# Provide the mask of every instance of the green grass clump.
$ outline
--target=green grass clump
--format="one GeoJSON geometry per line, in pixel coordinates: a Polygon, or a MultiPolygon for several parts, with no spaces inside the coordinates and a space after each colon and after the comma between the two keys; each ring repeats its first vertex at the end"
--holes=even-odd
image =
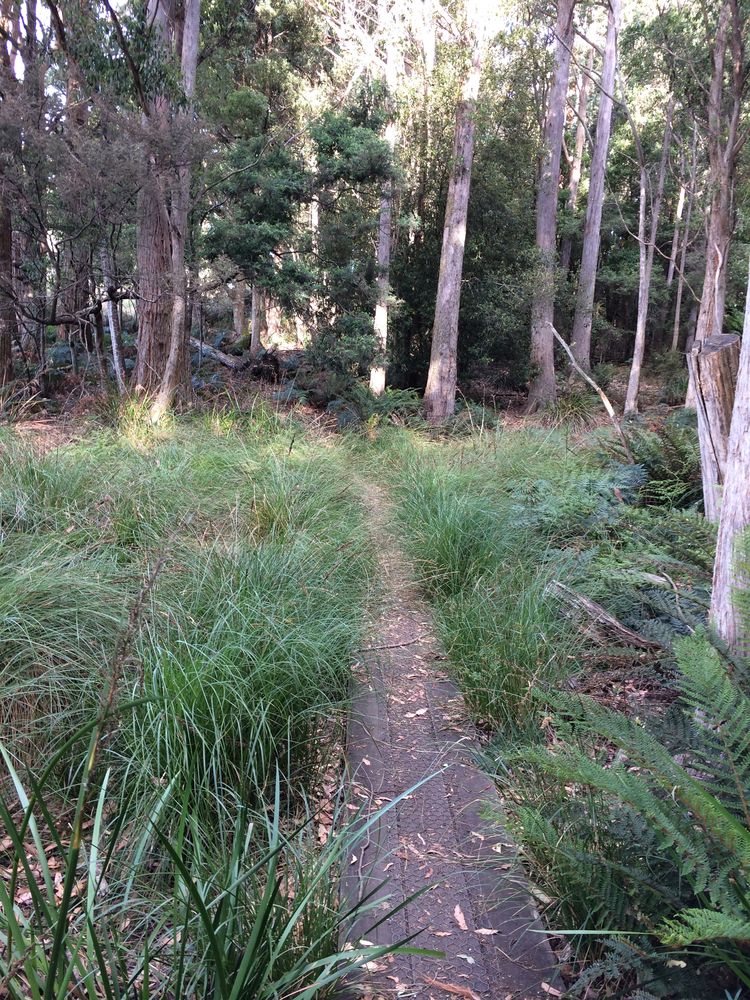
{"type": "Polygon", "coordinates": [[[317,794],[348,695],[349,669],[366,617],[373,562],[360,501],[342,458],[259,406],[244,415],[233,406],[152,426],[142,405],[129,403],[101,428],[53,451],[36,450],[7,434],[0,448],[0,703],[6,768],[0,789],[15,876],[0,902],[0,978],[12,997],[65,995],[69,982],[85,997],[267,997],[323,994],[363,953],[339,954],[343,915],[337,907],[337,869],[355,834],[317,843],[317,822],[306,803],[317,794]],[[34,832],[42,828],[56,865],[50,868],[34,832]],[[31,904],[20,914],[13,896],[21,882],[31,904]],[[95,756],[84,746],[96,719],[95,756]],[[108,689],[118,710],[102,717],[108,689]],[[61,895],[59,871],[71,893],[61,895]]]}
{"type": "Polygon", "coordinates": [[[546,479],[557,490],[576,472],[582,474],[577,459],[565,450],[558,438],[549,434],[505,435],[499,428],[490,440],[482,434],[482,442],[469,450],[456,445],[407,445],[395,438],[390,448],[396,464],[393,476],[398,515],[406,544],[415,561],[419,582],[436,607],[438,631],[451,661],[451,667],[473,712],[492,726],[511,732],[533,727],[537,709],[529,696],[534,685],[569,672],[578,640],[571,624],[561,617],[547,584],[561,571],[565,561],[550,543],[550,535],[533,528],[517,495],[528,474],[546,479]]]}

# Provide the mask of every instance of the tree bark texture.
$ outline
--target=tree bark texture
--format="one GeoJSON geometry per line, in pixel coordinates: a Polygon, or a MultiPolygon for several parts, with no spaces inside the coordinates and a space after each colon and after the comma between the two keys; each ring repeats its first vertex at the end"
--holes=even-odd
{"type": "Polygon", "coordinates": [[[708,216],[706,259],[703,288],[695,336],[697,342],[723,332],[725,306],[728,253],[734,225],[734,184],[737,160],[742,144],[739,134],[742,101],[747,78],[744,58],[743,19],[738,0],[723,0],[718,21],[712,59],[712,71],[707,104],[710,207],[708,216]]]}
{"type": "Polygon", "coordinates": [[[114,265],[109,246],[102,244],[100,251],[100,260],[102,271],[102,276],[106,294],[106,301],[105,306],[110,337],[114,373],[119,395],[124,395],[127,389],[126,385],[121,325],[118,304],[114,297],[116,290],[116,282],[114,274],[114,265]]]}
{"type": "MultiPolygon", "coordinates": [[[[392,176],[384,181],[381,190],[376,261],[377,271],[377,294],[374,317],[374,329],[377,361],[370,370],[370,390],[377,395],[384,393],[386,382],[386,355],[388,344],[389,301],[390,295],[390,266],[392,242],[392,223],[395,186],[392,176]]],[[[385,83],[387,88],[390,119],[386,125],[384,137],[392,156],[396,147],[397,133],[394,100],[398,85],[397,55],[392,23],[388,10],[388,0],[379,0],[378,7],[379,30],[384,37],[385,53],[385,83]]]]}
{"type": "Polygon", "coordinates": [[[472,11],[474,18],[467,27],[471,48],[471,62],[463,82],[461,96],[457,108],[453,149],[453,163],[449,182],[432,338],[431,355],[424,404],[428,419],[436,424],[454,413],[457,375],[457,342],[462,273],[474,147],[476,103],[479,89],[482,63],[482,26],[478,19],[481,5],[477,3],[472,11]]]}
{"type": "MultiPolygon", "coordinates": [[[[170,226],[170,265],[172,284],[172,294],[169,351],[162,381],[152,408],[152,417],[158,419],[172,404],[176,397],[189,398],[191,392],[190,379],[189,344],[190,331],[187,320],[187,306],[188,288],[185,262],[190,196],[190,182],[191,172],[189,162],[185,156],[171,171],[172,185],[169,216],[170,226]]],[[[201,0],[184,0],[180,53],[182,84],[186,99],[189,105],[194,97],[198,60],[201,0]]],[[[188,118],[188,109],[182,109],[179,116],[184,125],[188,118]]]]}
{"type": "Polygon", "coordinates": [[[0,387],[12,379],[12,346],[17,334],[17,321],[13,288],[12,220],[10,207],[3,199],[0,203],[0,387]]]}
{"type": "Polygon", "coordinates": [[[690,233],[695,193],[697,170],[697,127],[694,127],[691,160],[690,176],[688,184],[687,205],[683,237],[680,252],[671,346],[673,352],[678,349],[680,336],[682,300],[685,282],[685,271],[688,247],[690,243],[690,233]]]}
{"type": "Polygon", "coordinates": [[[607,29],[602,67],[600,96],[594,147],[589,176],[589,186],[575,311],[570,343],[572,351],[579,365],[586,371],[590,370],[592,322],[597,269],[601,237],[601,222],[604,198],[605,179],[610,138],[614,88],[617,63],[617,46],[620,6],[619,0],[612,0],[609,7],[607,29]]]}
{"type": "Polygon", "coordinates": [[[731,649],[746,658],[750,653],[750,641],[748,595],[750,584],[750,568],[738,559],[737,542],[750,528],[750,277],[749,272],[742,339],[734,405],[726,457],[725,476],[713,579],[711,610],[711,620],[718,633],[731,649]],[[745,605],[744,616],[739,606],[742,601],[745,605]]]}
{"type": "MultiPolygon", "coordinates": [[[[651,281],[655,249],[672,134],[672,118],[675,100],[671,98],[667,109],[664,135],[656,187],[651,204],[651,221],[648,242],[646,246],[645,217],[639,216],[639,287],[636,332],[633,355],[624,408],[625,414],[637,413],[641,371],[645,352],[646,336],[651,281]]],[[[641,206],[645,209],[646,191],[646,179],[645,163],[641,162],[641,206]]],[[[639,143],[639,155],[642,160],[643,154],[639,143]]]]}
{"type": "Polygon", "coordinates": [[[688,365],[694,390],[697,413],[705,512],[707,519],[714,522],[719,521],[720,493],[726,477],[727,455],[740,354],[739,338],[735,335],[716,335],[703,341],[696,341],[688,357],[688,365]]]}
{"type": "MultiPolygon", "coordinates": [[[[592,46],[589,51],[585,70],[582,70],[579,77],[576,116],[577,121],[573,154],[571,161],[568,191],[567,213],[573,216],[576,210],[582,173],[583,157],[585,148],[587,131],[587,112],[594,58],[594,50],[592,46]]],[[[560,272],[566,276],[570,268],[572,249],[572,236],[565,236],[561,242],[560,263],[560,272]]]]}
{"type": "Polygon", "coordinates": [[[244,337],[246,320],[245,309],[246,283],[243,277],[237,277],[234,283],[233,294],[232,298],[233,302],[233,328],[235,341],[240,341],[244,337]]]}
{"type": "Polygon", "coordinates": [[[553,333],[556,259],[557,207],[560,176],[560,165],[572,43],[574,36],[574,14],[575,0],[558,0],[556,22],[556,45],[554,71],[548,99],[548,106],[544,129],[542,161],[540,165],[536,210],[536,247],[538,255],[537,274],[531,308],[531,349],[530,360],[533,373],[527,407],[529,413],[554,402],[556,395],[553,333]]]}

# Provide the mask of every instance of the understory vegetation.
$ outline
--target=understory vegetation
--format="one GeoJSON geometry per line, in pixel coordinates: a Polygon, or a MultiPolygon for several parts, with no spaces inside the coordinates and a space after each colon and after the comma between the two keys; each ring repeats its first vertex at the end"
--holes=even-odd
{"type": "Polygon", "coordinates": [[[632,429],[629,437],[637,464],[624,464],[620,450],[596,433],[574,448],[562,433],[538,429],[498,430],[455,441],[417,439],[400,431],[382,435],[375,447],[380,460],[387,454],[404,540],[413,556],[421,586],[433,604],[451,668],[488,740],[482,763],[498,783],[507,811],[506,820],[517,842],[546,922],[559,935],[557,952],[572,996],[706,998],[741,997],[750,984],[748,884],[748,665],[714,646],[707,629],[715,530],[696,508],[700,494],[694,429],[680,419],[655,430],[632,429]]]}
{"type": "Polygon", "coordinates": [[[372,581],[372,558],[359,503],[339,457],[310,444],[302,431],[259,406],[244,416],[233,406],[153,429],[136,407],[125,407],[110,428],[87,431],[56,449],[39,451],[8,431],[0,446],[0,628],[3,779],[0,903],[0,981],[10,997],[168,997],[243,998],[323,995],[342,974],[378,950],[372,948],[341,950],[353,918],[369,907],[365,899],[349,915],[338,909],[337,872],[355,837],[339,784],[338,728],[372,581]]]}

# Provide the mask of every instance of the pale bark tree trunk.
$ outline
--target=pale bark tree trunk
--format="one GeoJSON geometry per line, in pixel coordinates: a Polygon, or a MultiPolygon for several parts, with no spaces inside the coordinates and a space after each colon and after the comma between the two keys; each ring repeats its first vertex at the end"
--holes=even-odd
{"type": "MultiPolygon", "coordinates": [[[[163,378],[151,411],[153,419],[159,419],[179,395],[187,399],[190,394],[189,342],[190,332],[187,323],[187,276],[185,260],[190,194],[190,163],[182,162],[174,170],[170,216],[172,299],[169,351],[163,378]]],[[[185,0],[181,38],[181,71],[184,94],[189,105],[194,97],[198,60],[201,0],[185,0]]],[[[181,117],[187,121],[187,111],[182,110],[181,117]]]]}
{"type": "MultiPolygon", "coordinates": [[[[566,210],[572,216],[576,211],[582,171],[583,157],[586,142],[587,128],[587,112],[594,58],[594,49],[590,47],[585,68],[579,75],[578,92],[578,98],[576,112],[577,121],[573,154],[570,167],[569,192],[566,210]]],[[[561,243],[560,268],[562,274],[566,275],[569,271],[572,251],[572,236],[565,236],[561,243]]]]}
{"type": "Polygon", "coordinates": [[[650,228],[648,243],[644,246],[646,239],[644,210],[645,208],[647,179],[643,153],[638,142],[639,151],[641,182],[641,212],[639,216],[639,288],[636,332],[633,355],[624,408],[625,415],[637,413],[641,371],[645,352],[646,335],[651,281],[654,257],[665,182],[667,165],[672,136],[672,119],[675,99],[671,98],[667,108],[665,129],[655,192],[652,198],[650,228]]]}
{"type": "Polygon", "coordinates": [[[575,0],[557,0],[555,66],[549,94],[544,130],[542,158],[539,175],[536,210],[536,247],[538,254],[538,271],[531,307],[531,350],[530,359],[533,376],[530,384],[527,411],[532,412],[553,402],[557,396],[554,366],[554,338],[553,334],[556,258],[557,208],[560,173],[560,164],[572,43],[574,36],[574,14],[575,0]]]}
{"type": "Polygon", "coordinates": [[[680,242],[681,225],[686,202],[687,181],[684,178],[684,172],[685,166],[683,153],[680,171],[680,186],[674,221],[673,237],[671,245],[666,282],[666,287],[669,291],[672,286],[676,269],[677,258],[680,242]]]}
{"type": "Polygon", "coordinates": [[[262,348],[261,336],[262,322],[262,292],[254,282],[251,293],[251,332],[249,352],[251,358],[254,358],[262,348]]]}
{"type": "MultiPolygon", "coordinates": [[[[386,370],[385,359],[388,343],[389,298],[390,294],[390,267],[392,240],[392,224],[394,192],[394,180],[390,177],[382,184],[379,218],[377,252],[377,295],[374,318],[374,330],[378,363],[370,369],[370,390],[377,395],[384,393],[386,382],[386,370]]],[[[379,15],[379,28],[385,37],[386,59],[385,80],[388,96],[390,119],[385,128],[385,139],[392,157],[396,147],[397,129],[395,118],[394,98],[398,83],[397,63],[393,27],[389,22],[387,0],[380,0],[378,5],[379,15]]]]}
{"type": "Polygon", "coordinates": [[[687,358],[698,417],[698,428],[705,515],[708,520],[715,522],[719,520],[720,492],[726,477],[727,454],[740,353],[739,338],[735,335],[717,334],[694,344],[687,358]]]}
{"type": "Polygon", "coordinates": [[[465,31],[471,51],[471,62],[462,84],[461,97],[457,107],[451,170],[447,199],[432,339],[430,363],[424,401],[426,414],[432,423],[439,422],[454,413],[457,376],[458,319],[475,135],[475,114],[482,67],[484,25],[479,21],[483,6],[476,0],[471,6],[465,31]]]}
{"type": "Polygon", "coordinates": [[[748,568],[738,562],[737,542],[750,528],[750,389],[750,278],[749,274],[739,367],[727,454],[726,469],[714,569],[711,608],[711,618],[714,628],[731,649],[746,657],[750,652],[750,634],[748,630],[748,614],[741,615],[738,605],[738,592],[747,601],[749,587],[748,568]]]}
{"type": "Polygon", "coordinates": [[[620,0],[612,0],[609,7],[608,22],[602,66],[600,95],[595,140],[589,177],[589,188],[584,228],[582,252],[571,341],[571,349],[579,365],[586,371],[590,370],[592,322],[597,269],[601,237],[601,222],[604,198],[605,179],[610,138],[614,88],[617,63],[617,41],[619,26],[620,0]]]}
{"type": "Polygon", "coordinates": [[[680,252],[671,346],[672,352],[677,351],[680,337],[682,299],[685,282],[685,272],[687,253],[690,242],[690,233],[695,193],[697,170],[697,127],[694,127],[690,174],[688,185],[687,204],[683,237],[680,252]]]}
{"type": "MultiPolygon", "coordinates": [[[[384,182],[381,197],[377,252],[377,296],[374,319],[374,332],[379,363],[372,366],[370,373],[370,389],[377,396],[385,391],[386,377],[385,355],[388,343],[388,323],[390,284],[390,265],[392,234],[393,181],[389,179],[384,182]]],[[[395,126],[389,124],[388,128],[395,132],[395,126]]]]}
{"type": "Polygon", "coordinates": [[[742,143],[738,135],[747,70],[743,58],[743,20],[737,0],[724,0],[719,16],[712,58],[712,74],[707,105],[710,205],[708,221],[705,273],[695,337],[699,343],[709,336],[722,333],[725,308],[727,260],[734,224],[734,182],[737,159],[742,143]],[[729,68],[726,74],[727,46],[730,54],[729,68]]]}
{"type": "Polygon", "coordinates": [[[234,282],[233,297],[233,326],[235,341],[241,341],[245,335],[246,316],[245,309],[246,283],[243,277],[237,277],[234,282]]]}
{"type": "Polygon", "coordinates": [[[114,265],[109,247],[103,243],[100,249],[100,260],[106,296],[105,305],[111,344],[113,367],[118,392],[122,397],[127,391],[125,376],[124,357],[120,316],[116,301],[112,299],[116,291],[116,283],[114,275],[114,265]]]}

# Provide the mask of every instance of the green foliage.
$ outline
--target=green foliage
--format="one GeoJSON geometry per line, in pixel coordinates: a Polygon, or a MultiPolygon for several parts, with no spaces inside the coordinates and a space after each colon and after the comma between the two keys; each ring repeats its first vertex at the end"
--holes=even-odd
{"type": "Polygon", "coordinates": [[[554,403],[544,411],[544,420],[549,426],[557,428],[562,427],[583,428],[591,423],[600,410],[601,405],[595,395],[587,389],[570,389],[558,395],[554,403]]]}
{"type": "MultiPolygon", "coordinates": [[[[352,932],[354,922],[382,921],[382,900],[358,899],[344,912],[337,906],[339,872],[362,835],[390,806],[364,822],[358,815],[346,822],[340,793],[334,810],[339,833],[320,848],[316,841],[314,813],[291,825],[283,809],[278,781],[269,807],[257,814],[227,802],[228,839],[209,834],[189,808],[196,795],[197,768],[187,776],[187,785],[172,778],[157,794],[133,807],[132,794],[119,799],[107,771],[96,789],[95,752],[105,735],[104,715],[95,728],[80,773],[77,802],[71,820],[59,818],[43,774],[28,790],[2,747],[6,770],[0,812],[9,842],[10,877],[0,886],[0,968],[7,997],[18,1000],[75,994],[88,998],[129,996],[152,1000],[318,997],[328,995],[343,977],[393,948],[362,945],[352,932]],[[177,817],[174,829],[164,830],[161,815],[170,805],[177,817]],[[30,901],[22,909],[13,902],[19,886],[25,887],[30,901]]],[[[65,754],[89,740],[90,725],[69,738],[65,754]]]]}
{"type": "Polygon", "coordinates": [[[661,946],[690,948],[693,954],[722,962],[745,985],[750,985],[748,884],[750,861],[747,806],[750,775],[746,719],[750,710],[746,664],[732,672],[703,634],[676,642],[682,725],[677,743],[667,726],[626,717],[590,699],[546,692],[543,699],[555,707],[550,722],[556,736],[554,746],[501,751],[502,772],[518,804],[512,809],[515,828],[539,877],[550,872],[556,892],[555,907],[574,927],[600,930],[603,935],[634,929],[661,946]],[[577,848],[581,834],[588,843],[588,868],[576,875],[573,862],[584,857],[577,848]],[[555,788],[572,789],[572,799],[564,802],[555,788]],[[542,840],[539,835],[540,824],[549,828],[542,840]]]}
{"type": "Polygon", "coordinates": [[[662,385],[662,401],[670,405],[681,406],[685,400],[688,388],[688,374],[684,355],[675,351],[660,355],[652,359],[651,364],[662,385]]]}
{"type": "MultiPolygon", "coordinates": [[[[646,479],[640,490],[640,497],[645,504],[681,508],[693,507],[702,510],[702,486],[699,443],[694,423],[679,412],[651,429],[636,427],[628,429],[628,439],[634,460],[644,471],[646,479]]],[[[605,451],[620,461],[624,456],[620,442],[612,441],[603,446],[605,451]]]]}
{"type": "Polygon", "coordinates": [[[416,561],[419,583],[436,604],[438,628],[456,676],[473,711],[484,720],[512,731],[532,725],[536,710],[529,693],[536,682],[564,672],[578,642],[571,627],[561,618],[546,585],[560,568],[560,556],[549,549],[546,541],[520,519],[514,472],[521,479],[520,463],[525,450],[528,469],[557,478],[555,465],[561,455],[556,444],[531,435],[505,439],[499,429],[488,437],[469,439],[477,453],[466,467],[457,446],[441,445],[427,456],[395,439],[389,447],[399,456],[394,479],[405,540],[416,561]]]}
{"type": "Polygon", "coordinates": [[[356,941],[351,926],[376,906],[370,899],[340,908],[338,874],[366,825],[336,792],[336,836],[320,842],[315,802],[348,693],[350,664],[363,626],[372,562],[360,504],[342,462],[311,447],[298,427],[291,455],[288,428],[260,404],[245,415],[230,400],[203,415],[150,425],[146,407],[128,404],[107,409],[110,427],[42,455],[8,437],[1,452],[2,570],[0,574],[0,719],[7,737],[0,791],[0,820],[9,839],[10,876],[0,890],[0,974],[9,997],[80,996],[180,998],[324,996],[345,973],[384,952],[356,941]],[[157,571],[149,591],[141,591],[143,577],[157,571]]]}

